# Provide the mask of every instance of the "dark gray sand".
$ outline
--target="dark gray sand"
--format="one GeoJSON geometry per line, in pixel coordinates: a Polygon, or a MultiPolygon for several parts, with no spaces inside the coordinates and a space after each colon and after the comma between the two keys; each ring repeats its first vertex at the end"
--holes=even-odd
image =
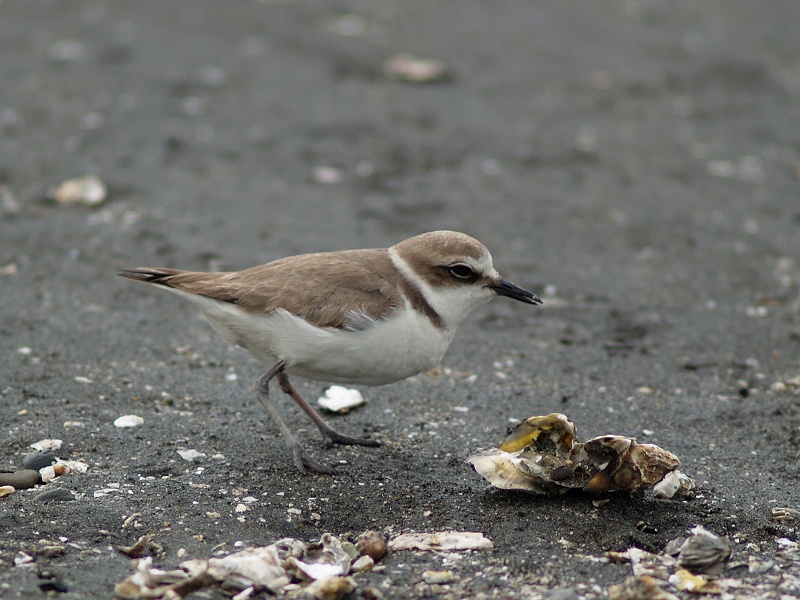
{"type": "MultiPolygon", "coordinates": [[[[698,523],[733,542],[730,595],[798,596],[796,523],[773,520],[772,508],[800,506],[800,142],[800,4],[795,1],[441,2],[75,2],[10,0],[0,4],[0,285],[1,295],[0,470],[19,470],[31,444],[47,437],[64,440],[58,457],[86,462],[90,470],[0,498],[0,598],[38,597],[50,585],[65,599],[110,598],[115,584],[133,572],[130,559],[115,550],[150,532],[163,548],[158,567],[290,536],[305,540],[377,529],[386,532],[458,530],[484,532],[496,550],[448,556],[404,551],[383,558],[384,570],[356,576],[360,598],[371,585],[390,598],[600,598],[631,574],[630,565],[608,563],[603,552],[636,547],[656,552],[698,523]],[[331,422],[347,433],[375,436],[382,448],[330,447],[278,391],[274,396],[317,460],[338,467],[337,476],[298,475],[250,386],[263,368],[241,350],[227,345],[179,298],[114,276],[117,268],[147,266],[234,270],[301,252],[389,245],[418,232],[442,227],[466,231],[486,243],[503,275],[543,296],[544,307],[530,307],[500,297],[462,326],[438,376],[425,374],[391,386],[363,390],[370,403],[331,422]],[[699,489],[691,501],[657,500],[646,494],[616,495],[600,506],[581,493],[545,498],[493,490],[463,462],[474,451],[499,444],[512,420],[558,411],[570,416],[582,438],[614,432],[657,444],[677,454],[699,489]],[[449,76],[428,85],[391,80],[382,70],[388,57],[403,52],[444,61],[449,76]],[[46,199],[49,187],[87,173],[105,181],[109,198],[97,207],[62,206],[46,199]],[[421,572],[452,569],[455,580],[447,585],[421,584],[421,572]],[[56,487],[71,491],[73,501],[38,502],[35,495],[56,487]],[[143,417],[143,426],[120,430],[112,422],[127,413],[143,417]],[[191,448],[206,455],[188,462],[177,453],[191,448]]],[[[325,385],[297,380],[300,391],[315,400],[325,385]]],[[[219,589],[193,596],[220,598],[219,589]]]]}

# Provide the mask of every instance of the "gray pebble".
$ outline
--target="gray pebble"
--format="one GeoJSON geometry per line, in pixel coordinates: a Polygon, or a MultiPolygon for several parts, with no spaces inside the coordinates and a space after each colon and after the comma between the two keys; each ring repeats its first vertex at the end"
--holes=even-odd
{"type": "Polygon", "coordinates": [[[23,467],[26,469],[31,469],[37,471],[42,468],[49,466],[56,462],[57,458],[52,449],[47,449],[39,451],[26,455],[23,459],[23,467]]]}
{"type": "Polygon", "coordinates": [[[38,471],[34,470],[26,469],[10,473],[6,472],[0,473],[0,486],[4,486],[7,485],[12,486],[16,489],[27,489],[32,487],[39,483],[40,479],[38,471]]]}
{"type": "Polygon", "coordinates": [[[47,502],[55,502],[53,501],[62,502],[71,501],[75,499],[75,496],[69,490],[62,488],[53,488],[43,492],[34,497],[34,501],[47,502]]]}

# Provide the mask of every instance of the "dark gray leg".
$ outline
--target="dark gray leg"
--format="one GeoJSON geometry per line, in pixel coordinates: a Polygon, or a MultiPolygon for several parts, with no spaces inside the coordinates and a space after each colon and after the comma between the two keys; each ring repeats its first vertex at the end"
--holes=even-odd
{"type": "Polygon", "coordinates": [[[380,446],[380,443],[376,440],[365,438],[360,438],[348,436],[337,431],[330,426],[299,393],[290,382],[287,376],[283,371],[283,367],[280,362],[281,367],[277,370],[276,374],[278,382],[284,392],[291,396],[292,398],[309,417],[319,429],[321,433],[333,443],[347,445],[357,445],[375,447],[380,446]]]}
{"type": "Polygon", "coordinates": [[[303,472],[309,470],[325,474],[333,474],[335,470],[315,462],[306,455],[304,450],[278,412],[277,408],[269,397],[269,383],[272,378],[281,373],[285,363],[281,361],[256,380],[254,387],[258,399],[270,415],[282,434],[286,445],[292,454],[295,465],[303,472]]]}

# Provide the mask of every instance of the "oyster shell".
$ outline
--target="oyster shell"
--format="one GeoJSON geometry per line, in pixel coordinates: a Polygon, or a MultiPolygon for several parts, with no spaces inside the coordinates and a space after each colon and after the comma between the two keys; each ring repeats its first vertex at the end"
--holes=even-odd
{"type": "Polygon", "coordinates": [[[631,491],[655,485],[680,466],[680,461],[675,455],[653,444],[639,444],[635,439],[617,435],[599,436],[585,442],[579,442],[574,424],[563,413],[553,413],[549,415],[531,417],[514,426],[499,447],[477,453],[466,460],[478,473],[499,489],[523,490],[545,495],[560,495],[571,489],[579,489],[592,494],[603,494],[616,491],[631,491]]]}

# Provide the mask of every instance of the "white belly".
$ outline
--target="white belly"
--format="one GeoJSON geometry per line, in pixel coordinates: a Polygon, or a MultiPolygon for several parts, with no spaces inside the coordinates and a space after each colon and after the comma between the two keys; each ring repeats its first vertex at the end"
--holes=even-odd
{"type": "Polygon", "coordinates": [[[338,383],[368,385],[381,385],[401,380],[437,366],[453,339],[455,329],[437,329],[427,317],[411,309],[400,310],[396,315],[363,331],[349,331],[332,328],[316,328],[303,319],[280,309],[266,316],[247,314],[233,305],[187,294],[180,293],[199,307],[212,324],[226,339],[243,347],[269,367],[281,360],[285,361],[287,373],[314,380],[338,383]]]}

